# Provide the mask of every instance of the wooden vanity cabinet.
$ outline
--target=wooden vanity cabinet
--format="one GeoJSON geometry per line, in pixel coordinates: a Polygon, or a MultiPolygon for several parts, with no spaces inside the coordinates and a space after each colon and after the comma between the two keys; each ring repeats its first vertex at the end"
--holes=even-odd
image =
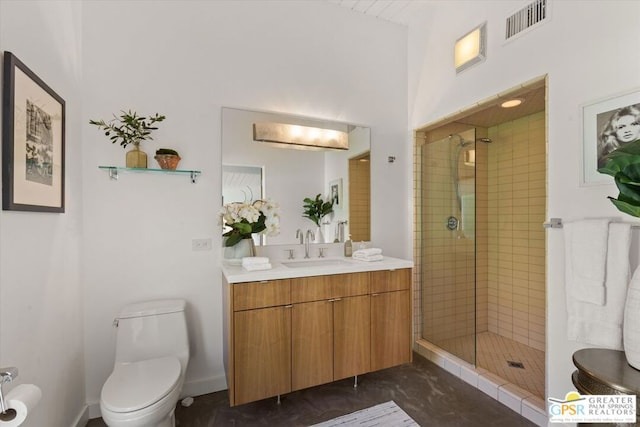
{"type": "Polygon", "coordinates": [[[290,307],[281,306],[261,309],[248,310],[234,313],[235,385],[235,404],[240,404],[291,392],[291,311],[290,307]]]}
{"type": "Polygon", "coordinates": [[[370,368],[370,313],[369,294],[369,273],[358,273],[318,276],[292,279],[292,300],[293,304],[292,323],[292,390],[297,390],[368,372],[370,368]]]}
{"type": "Polygon", "coordinates": [[[370,295],[365,295],[342,298],[334,303],[334,380],[360,375],[371,371],[371,352],[370,295]]]}
{"type": "Polygon", "coordinates": [[[290,291],[291,283],[289,279],[258,282],[250,282],[231,285],[233,314],[231,341],[233,350],[231,355],[233,370],[233,385],[230,385],[230,401],[232,406],[290,392],[291,388],[291,318],[290,291]]]}
{"type": "Polygon", "coordinates": [[[410,362],[412,358],[411,296],[411,269],[398,269],[400,270],[377,271],[371,272],[371,370],[374,371],[410,362]]]}
{"type": "Polygon", "coordinates": [[[258,400],[325,383],[405,363],[411,362],[411,268],[394,270],[366,272],[229,284],[225,282],[225,365],[231,406],[258,400]]]}

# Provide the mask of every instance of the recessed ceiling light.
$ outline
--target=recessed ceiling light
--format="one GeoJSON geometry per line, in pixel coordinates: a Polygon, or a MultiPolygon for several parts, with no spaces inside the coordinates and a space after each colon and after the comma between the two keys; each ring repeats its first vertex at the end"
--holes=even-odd
{"type": "Polygon", "coordinates": [[[523,100],[519,98],[515,98],[506,101],[501,104],[501,107],[504,108],[510,108],[518,106],[523,102],[523,100]]]}

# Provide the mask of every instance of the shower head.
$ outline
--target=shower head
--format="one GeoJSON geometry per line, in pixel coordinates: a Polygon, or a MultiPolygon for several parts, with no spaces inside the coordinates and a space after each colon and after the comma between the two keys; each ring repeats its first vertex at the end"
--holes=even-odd
{"type": "MultiPolygon", "coordinates": [[[[454,137],[458,137],[459,141],[458,147],[465,147],[473,143],[475,141],[467,141],[462,138],[459,134],[450,134],[449,137],[450,139],[454,137]]],[[[478,142],[489,143],[493,142],[491,138],[485,137],[481,137],[483,138],[476,138],[475,142],[478,142]]]]}
{"type": "Polygon", "coordinates": [[[458,137],[459,140],[458,147],[464,147],[469,145],[472,144],[473,141],[466,141],[458,134],[450,134],[449,137],[450,139],[454,137],[458,137]]]}

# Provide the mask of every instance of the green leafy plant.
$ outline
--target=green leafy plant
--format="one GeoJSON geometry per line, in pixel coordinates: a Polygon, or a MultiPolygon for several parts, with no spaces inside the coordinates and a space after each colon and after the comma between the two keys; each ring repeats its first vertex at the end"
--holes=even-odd
{"type": "Polygon", "coordinates": [[[603,167],[598,169],[598,172],[612,176],[619,191],[618,198],[608,197],[616,207],[620,211],[636,217],[640,217],[640,139],[628,144],[613,151],[606,156],[607,161],[603,167]]]}
{"type": "Polygon", "coordinates": [[[311,220],[318,226],[320,226],[320,222],[323,217],[333,212],[333,201],[323,201],[320,193],[314,199],[308,198],[304,198],[304,203],[303,207],[304,211],[303,217],[307,218],[311,220]]]}
{"type": "Polygon", "coordinates": [[[166,117],[157,113],[153,116],[147,117],[137,115],[137,113],[130,110],[128,112],[122,111],[120,116],[115,116],[111,121],[107,122],[103,120],[90,120],[89,123],[97,126],[104,131],[106,136],[109,137],[112,143],[118,143],[124,148],[130,144],[136,145],[145,140],[152,140],[151,132],[158,129],[154,124],[158,122],[162,122],[166,117]]]}

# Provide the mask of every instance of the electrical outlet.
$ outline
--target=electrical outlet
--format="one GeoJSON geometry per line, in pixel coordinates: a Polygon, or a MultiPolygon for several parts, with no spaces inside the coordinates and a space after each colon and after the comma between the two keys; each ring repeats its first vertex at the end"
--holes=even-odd
{"type": "Polygon", "coordinates": [[[212,250],[212,239],[210,238],[205,238],[201,239],[193,239],[192,242],[192,251],[207,251],[212,250]]]}

